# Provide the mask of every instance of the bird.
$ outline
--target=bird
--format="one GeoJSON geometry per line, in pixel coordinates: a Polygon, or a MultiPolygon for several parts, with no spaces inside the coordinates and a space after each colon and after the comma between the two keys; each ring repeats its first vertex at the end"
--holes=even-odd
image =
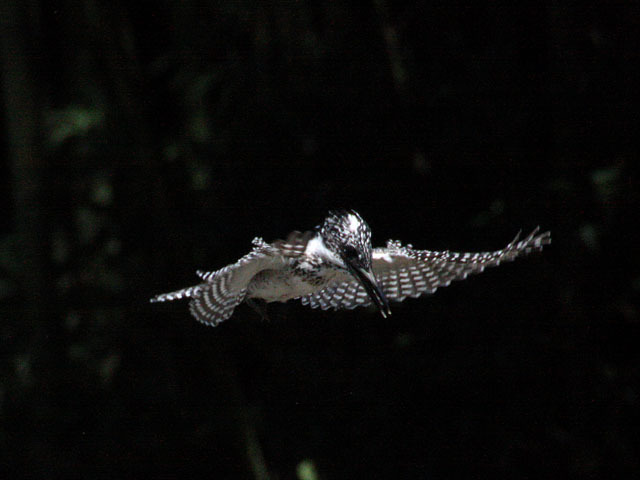
{"type": "Polygon", "coordinates": [[[391,314],[390,301],[400,302],[407,298],[430,294],[456,280],[461,280],[492,267],[543,248],[551,243],[550,231],[540,233],[539,226],[522,240],[519,233],[505,248],[491,252],[465,253],[442,251],[417,250],[410,244],[402,245],[401,241],[389,240],[384,247],[372,248],[370,227],[355,210],[330,211],[322,224],[307,232],[294,231],[285,239],[267,243],[260,237],[254,237],[252,250],[236,262],[214,271],[196,271],[202,282],[196,285],[156,296],[150,299],[151,303],[171,301],[188,298],[190,312],[195,319],[206,325],[215,326],[231,317],[236,307],[243,302],[258,299],[268,302],[284,302],[297,298],[304,305],[324,310],[353,309],[357,307],[374,305],[385,319],[391,314]]]}

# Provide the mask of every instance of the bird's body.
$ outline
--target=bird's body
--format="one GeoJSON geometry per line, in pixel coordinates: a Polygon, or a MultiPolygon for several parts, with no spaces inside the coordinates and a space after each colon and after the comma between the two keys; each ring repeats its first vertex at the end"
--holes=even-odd
{"type": "Polygon", "coordinates": [[[197,320],[214,326],[231,316],[236,306],[243,301],[255,298],[270,302],[298,299],[313,308],[329,309],[352,308],[374,304],[385,317],[390,314],[388,300],[401,301],[407,297],[417,297],[425,293],[432,293],[439,287],[482,271],[487,267],[514,260],[517,256],[541,249],[551,241],[549,232],[539,234],[537,229],[523,240],[515,239],[505,249],[483,253],[459,253],[416,250],[410,245],[402,246],[400,242],[388,241],[386,247],[373,249],[371,245],[371,231],[365,221],[354,211],[330,213],[323,224],[314,231],[294,232],[285,240],[279,240],[269,244],[258,238],[254,239],[252,251],[233,264],[212,272],[197,272],[203,282],[198,285],[154,297],[151,301],[158,302],[190,298],[190,311],[197,320]]]}
{"type": "Polygon", "coordinates": [[[303,296],[311,294],[323,288],[331,283],[338,273],[332,269],[318,267],[314,270],[309,270],[298,267],[293,266],[277,270],[271,269],[260,272],[251,280],[247,292],[247,298],[258,298],[268,302],[283,302],[303,296]]]}

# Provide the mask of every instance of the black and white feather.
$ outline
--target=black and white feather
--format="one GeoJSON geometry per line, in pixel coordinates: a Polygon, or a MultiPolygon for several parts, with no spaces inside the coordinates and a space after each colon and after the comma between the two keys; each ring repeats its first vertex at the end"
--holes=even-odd
{"type": "MultiPolygon", "coordinates": [[[[438,288],[449,286],[453,280],[462,280],[473,274],[480,273],[488,267],[497,266],[504,262],[510,262],[519,256],[538,251],[551,242],[550,232],[539,233],[538,227],[523,240],[519,240],[520,234],[503,249],[491,252],[471,253],[460,253],[445,251],[416,250],[409,244],[403,247],[400,241],[389,240],[385,248],[375,248],[372,255],[373,271],[387,299],[400,302],[409,297],[416,298],[424,294],[434,293],[438,288]]],[[[330,309],[352,309],[359,306],[371,306],[371,300],[362,286],[356,281],[349,279],[343,282],[333,284],[322,290],[301,298],[302,303],[313,308],[330,309]]]]}
{"type": "Polygon", "coordinates": [[[521,241],[518,236],[502,250],[480,253],[435,252],[415,249],[410,245],[403,246],[397,241],[388,241],[386,247],[373,249],[371,245],[371,229],[356,211],[331,212],[322,224],[313,231],[292,233],[285,239],[268,244],[260,238],[253,239],[253,249],[238,261],[219,270],[210,272],[196,272],[203,282],[195,286],[156,296],[150,301],[159,302],[190,298],[190,312],[200,322],[214,326],[230,317],[236,306],[248,299],[257,298],[270,302],[300,299],[303,304],[322,309],[348,309],[375,304],[385,318],[390,312],[387,300],[401,301],[408,297],[418,297],[485,269],[541,249],[551,241],[549,232],[539,233],[538,228],[521,241]]]}

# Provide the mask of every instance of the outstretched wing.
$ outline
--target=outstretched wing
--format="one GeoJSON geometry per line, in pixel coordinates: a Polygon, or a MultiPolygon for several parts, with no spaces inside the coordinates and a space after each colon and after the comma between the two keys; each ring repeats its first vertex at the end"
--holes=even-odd
{"type": "Polygon", "coordinates": [[[316,232],[310,231],[301,232],[299,231],[293,231],[288,235],[286,240],[276,240],[271,244],[282,256],[289,258],[294,258],[303,255],[307,247],[309,241],[316,236],[316,232]]]}
{"type": "Polygon", "coordinates": [[[259,272],[268,268],[278,268],[286,261],[282,254],[271,245],[267,244],[261,238],[257,238],[253,240],[254,247],[252,251],[234,263],[216,271],[208,272],[198,271],[197,274],[204,282],[195,286],[157,296],[151,299],[151,302],[161,302],[187,298],[191,299],[189,306],[191,314],[200,322],[214,327],[231,316],[236,306],[244,300],[249,282],[259,272]]]}
{"type": "MultiPolygon", "coordinates": [[[[373,271],[384,293],[389,300],[401,301],[408,297],[418,297],[423,294],[435,292],[437,288],[447,286],[453,281],[464,279],[471,274],[479,273],[488,267],[496,266],[503,262],[512,261],[519,256],[538,251],[551,242],[550,232],[539,233],[538,227],[524,239],[520,241],[520,234],[503,249],[492,252],[473,253],[437,252],[422,250],[416,250],[410,245],[402,246],[398,241],[389,241],[386,248],[376,248],[373,252],[373,271]]],[[[352,308],[369,305],[371,302],[364,288],[354,279],[339,283],[333,284],[319,292],[301,298],[302,303],[313,308],[329,309],[352,308]]]]}

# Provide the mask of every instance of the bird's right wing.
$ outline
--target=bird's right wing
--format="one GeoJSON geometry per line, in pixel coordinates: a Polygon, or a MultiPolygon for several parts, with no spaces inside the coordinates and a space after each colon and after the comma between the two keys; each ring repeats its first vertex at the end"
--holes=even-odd
{"type": "MultiPolygon", "coordinates": [[[[408,297],[418,297],[423,294],[435,292],[437,288],[447,286],[454,280],[461,280],[472,274],[483,272],[485,268],[498,265],[503,262],[513,261],[518,256],[541,250],[543,246],[550,243],[550,232],[539,233],[537,228],[523,240],[518,236],[503,249],[491,252],[471,253],[458,253],[446,251],[439,252],[424,250],[416,250],[410,245],[402,246],[400,242],[388,241],[386,248],[375,248],[372,257],[373,271],[384,293],[389,300],[401,301],[408,297]]],[[[302,303],[313,308],[330,309],[352,308],[370,305],[371,301],[362,285],[353,278],[341,280],[314,294],[301,297],[302,303]]]]}
{"type": "Polygon", "coordinates": [[[254,246],[251,252],[241,258],[236,262],[219,270],[210,272],[198,271],[197,274],[204,282],[195,286],[157,296],[151,299],[152,302],[160,302],[188,298],[192,299],[189,305],[191,314],[200,322],[214,327],[231,316],[236,306],[244,300],[249,283],[256,274],[263,270],[271,268],[281,268],[287,260],[278,249],[257,237],[253,241],[254,246]]]}

